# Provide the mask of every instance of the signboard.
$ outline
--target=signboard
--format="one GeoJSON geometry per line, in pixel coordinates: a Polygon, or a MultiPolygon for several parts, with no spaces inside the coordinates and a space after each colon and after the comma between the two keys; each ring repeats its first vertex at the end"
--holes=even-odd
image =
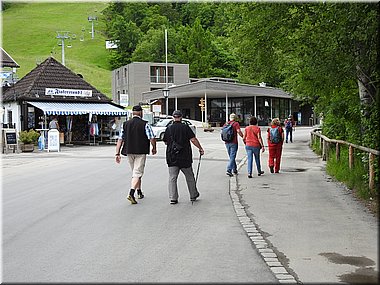
{"type": "Polygon", "coordinates": [[[154,110],[151,110],[155,113],[161,113],[161,105],[152,105],[152,109],[154,110]]]}
{"type": "Polygon", "coordinates": [[[14,153],[17,147],[18,150],[18,146],[17,133],[15,129],[3,129],[3,143],[4,141],[3,149],[3,151],[5,147],[6,152],[8,151],[9,147],[9,146],[13,146],[13,151],[14,153]]]}
{"type": "Polygon", "coordinates": [[[5,136],[6,144],[9,145],[17,145],[17,135],[15,130],[6,130],[5,132],[5,136]]]}
{"type": "Polygon", "coordinates": [[[59,131],[55,129],[52,129],[48,131],[48,152],[53,151],[60,151],[60,150],[59,131]]]}
{"type": "Polygon", "coordinates": [[[92,90],[71,89],[52,88],[45,88],[45,95],[65,96],[70,96],[87,97],[91,97],[92,95],[92,90]]]}
{"type": "Polygon", "coordinates": [[[117,42],[119,41],[114,41],[106,40],[106,49],[114,49],[118,48],[117,42]]]}
{"type": "Polygon", "coordinates": [[[120,94],[120,105],[125,107],[129,105],[129,98],[128,94],[120,94]]]}

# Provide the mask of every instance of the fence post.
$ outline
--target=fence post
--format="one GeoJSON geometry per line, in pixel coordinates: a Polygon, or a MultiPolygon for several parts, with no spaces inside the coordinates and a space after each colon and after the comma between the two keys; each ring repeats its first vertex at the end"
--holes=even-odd
{"type": "Polygon", "coordinates": [[[375,173],[374,160],[375,155],[371,153],[369,153],[369,188],[372,194],[373,194],[373,190],[375,189],[375,173]]]}
{"type": "Polygon", "coordinates": [[[337,141],[336,146],[336,160],[339,161],[340,159],[340,145],[337,141]]]}
{"type": "Polygon", "coordinates": [[[326,140],[323,140],[322,147],[322,157],[323,161],[326,161],[327,159],[327,144],[326,140]]]}
{"type": "Polygon", "coordinates": [[[349,149],[349,169],[352,169],[353,168],[354,160],[354,150],[352,146],[350,144],[349,149]]]}

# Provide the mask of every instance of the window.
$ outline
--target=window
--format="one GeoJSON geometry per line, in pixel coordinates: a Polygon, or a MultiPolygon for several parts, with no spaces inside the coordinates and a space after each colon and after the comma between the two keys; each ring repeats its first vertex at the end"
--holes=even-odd
{"type": "Polygon", "coordinates": [[[8,123],[9,125],[13,124],[12,113],[12,111],[10,110],[8,110],[8,123]]]}
{"type": "MultiPolygon", "coordinates": [[[[166,75],[165,77],[166,71],[166,67],[164,66],[151,66],[150,69],[150,82],[153,83],[166,83],[166,75]]],[[[174,83],[173,67],[168,67],[168,83],[174,83]]]]}

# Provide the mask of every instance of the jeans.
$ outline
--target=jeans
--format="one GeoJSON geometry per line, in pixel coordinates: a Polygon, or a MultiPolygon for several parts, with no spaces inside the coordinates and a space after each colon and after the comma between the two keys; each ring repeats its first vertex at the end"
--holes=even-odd
{"type": "Polygon", "coordinates": [[[257,170],[258,173],[261,173],[260,153],[261,148],[260,147],[246,146],[245,147],[247,153],[248,163],[247,168],[248,166],[248,174],[251,175],[252,175],[253,157],[254,154],[257,170]]]}
{"type": "Polygon", "coordinates": [[[286,142],[288,142],[288,137],[290,133],[290,142],[292,142],[292,133],[293,129],[291,128],[287,128],[285,129],[286,133],[286,142]]]}
{"type": "Polygon", "coordinates": [[[238,148],[238,144],[230,143],[226,143],[226,146],[229,157],[229,161],[227,167],[227,172],[233,173],[232,172],[232,171],[236,172],[237,170],[236,157],[238,148]]]}

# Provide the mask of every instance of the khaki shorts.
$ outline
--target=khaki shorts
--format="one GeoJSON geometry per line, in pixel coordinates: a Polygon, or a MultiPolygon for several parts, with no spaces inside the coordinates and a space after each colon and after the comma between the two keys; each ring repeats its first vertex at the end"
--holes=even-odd
{"type": "Polygon", "coordinates": [[[127,156],[130,166],[132,170],[132,177],[142,177],[144,173],[145,164],[146,160],[146,154],[128,154],[127,156]]]}

